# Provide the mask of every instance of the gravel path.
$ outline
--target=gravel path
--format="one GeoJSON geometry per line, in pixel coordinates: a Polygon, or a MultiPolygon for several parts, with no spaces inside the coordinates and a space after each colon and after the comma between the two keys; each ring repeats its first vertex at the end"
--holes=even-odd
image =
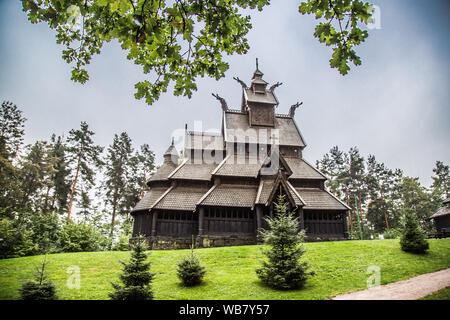
{"type": "Polygon", "coordinates": [[[334,300],[416,300],[442,289],[450,286],[450,268],[432,273],[420,275],[416,277],[385,285],[371,288],[365,290],[337,296],[331,299],[334,300]]]}

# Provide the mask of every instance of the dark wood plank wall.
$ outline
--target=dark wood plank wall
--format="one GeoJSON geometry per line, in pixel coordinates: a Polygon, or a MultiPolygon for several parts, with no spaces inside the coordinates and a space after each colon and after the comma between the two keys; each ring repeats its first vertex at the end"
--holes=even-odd
{"type": "Polygon", "coordinates": [[[254,212],[249,209],[251,208],[240,208],[210,207],[205,209],[205,220],[204,222],[205,234],[217,235],[218,234],[256,234],[256,224],[254,212]]]}
{"type": "Polygon", "coordinates": [[[152,219],[151,214],[150,214],[146,212],[139,212],[134,215],[134,216],[133,237],[137,237],[140,234],[146,236],[150,236],[151,234],[151,229],[152,219]]]}
{"type": "MultiPolygon", "coordinates": [[[[256,233],[256,214],[249,208],[210,207],[206,207],[204,219],[204,235],[247,235],[256,233]]],[[[304,224],[307,234],[318,236],[344,236],[345,228],[345,212],[339,211],[304,210],[304,224]]],[[[198,213],[178,211],[158,212],[157,227],[157,235],[177,237],[188,237],[198,234],[198,213]]],[[[150,236],[152,227],[152,215],[144,212],[135,214],[134,219],[133,238],[139,234],[150,236]]],[[[267,207],[264,211],[264,216],[271,216],[267,207]]],[[[263,228],[268,228],[267,223],[263,220],[263,228]]]]}
{"type": "Polygon", "coordinates": [[[189,237],[198,234],[198,213],[175,211],[166,211],[164,212],[159,212],[158,216],[157,225],[157,235],[165,236],[184,237],[189,237]]]}
{"type": "Polygon", "coordinates": [[[304,221],[306,233],[310,235],[321,236],[319,235],[326,236],[333,235],[344,236],[345,212],[337,211],[306,210],[304,210],[304,221]]]}

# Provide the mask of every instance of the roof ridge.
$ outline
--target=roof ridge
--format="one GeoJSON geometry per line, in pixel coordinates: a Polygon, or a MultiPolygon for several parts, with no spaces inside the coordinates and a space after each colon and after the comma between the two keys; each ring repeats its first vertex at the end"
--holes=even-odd
{"type": "Polygon", "coordinates": [[[153,208],[154,207],[174,188],[174,186],[170,186],[154,203],[150,206],[149,210],[150,212],[153,208]]]}
{"type": "Polygon", "coordinates": [[[187,159],[184,159],[182,163],[175,168],[168,176],[167,178],[170,179],[180,168],[186,164],[189,159],[190,158],[185,158],[187,159]]]}
{"type": "Polygon", "coordinates": [[[316,168],[306,160],[303,158],[300,159],[303,161],[313,169],[321,175],[327,180],[329,180],[329,178],[324,174],[316,168]]]}

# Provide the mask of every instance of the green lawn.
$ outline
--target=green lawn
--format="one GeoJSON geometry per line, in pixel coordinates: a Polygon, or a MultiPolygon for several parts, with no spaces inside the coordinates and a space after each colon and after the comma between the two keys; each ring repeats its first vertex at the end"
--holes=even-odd
{"type": "MultiPolygon", "coordinates": [[[[429,253],[425,255],[417,255],[405,253],[400,250],[398,240],[349,241],[305,243],[307,251],[305,255],[316,275],[308,281],[306,286],[303,290],[277,291],[263,286],[254,272],[263,257],[258,246],[225,247],[195,250],[207,268],[204,285],[192,288],[181,287],[176,276],[176,264],[182,256],[188,254],[189,250],[152,251],[149,258],[152,263],[152,271],[157,273],[153,285],[155,299],[325,299],[339,294],[366,289],[366,281],[369,276],[366,272],[369,266],[379,266],[381,271],[381,285],[450,267],[450,239],[429,239],[430,247],[429,253]]],[[[49,263],[47,270],[50,274],[50,278],[57,284],[59,299],[108,299],[108,293],[111,289],[110,281],[117,281],[121,268],[119,260],[128,261],[129,252],[89,252],[87,253],[66,253],[50,255],[46,258],[49,263]],[[69,289],[66,284],[69,275],[66,270],[70,266],[79,266],[81,275],[81,289],[69,289]]],[[[0,260],[0,299],[17,299],[19,284],[33,276],[35,269],[42,260],[42,255],[12,259],[0,260]]]]}
{"type": "Polygon", "coordinates": [[[421,299],[419,300],[450,300],[450,287],[447,287],[436,292],[421,299]]]}

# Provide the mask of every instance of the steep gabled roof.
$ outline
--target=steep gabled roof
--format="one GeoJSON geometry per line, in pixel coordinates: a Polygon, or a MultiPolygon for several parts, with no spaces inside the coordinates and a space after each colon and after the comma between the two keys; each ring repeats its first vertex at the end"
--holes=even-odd
{"type": "Polygon", "coordinates": [[[306,146],[300,132],[292,118],[284,116],[276,115],[274,122],[274,127],[256,126],[250,127],[248,118],[248,114],[229,110],[224,113],[224,138],[225,142],[238,142],[242,143],[246,142],[255,143],[262,143],[269,144],[273,135],[279,136],[279,144],[285,146],[295,146],[302,148],[306,146]]]}
{"type": "Polygon", "coordinates": [[[177,187],[173,187],[165,194],[153,205],[152,209],[173,210],[195,211],[197,203],[200,199],[208,190],[207,188],[202,186],[192,187],[179,186],[177,187]]]}
{"type": "Polygon", "coordinates": [[[223,137],[221,133],[196,132],[191,131],[187,131],[186,136],[185,145],[185,149],[190,149],[213,150],[223,150],[224,148],[223,137]]]}
{"type": "Polygon", "coordinates": [[[302,158],[289,157],[285,157],[285,160],[289,165],[293,173],[289,177],[289,179],[306,179],[323,180],[327,180],[327,177],[302,158]]]}
{"type": "Polygon", "coordinates": [[[149,210],[152,206],[168,189],[167,187],[159,187],[155,188],[152,188],[148,191],[146,192],[144,196],[136,205],[131,211],[132,212],[140,211],[145,210],[149,210]]]}
{"type": "Polygon", "coordinates": [[[242,157],[235,155],[229,155],[218,165],[213,172],[213,175],[218,176],[223,176],[246,177],[250,177],[257,178],[258,174],[264,160],[257,157],[242,157]]]}
{"type": "Polygon", "coordinates": [[[330,193],[326,190],[323,190],[318,188],[295,188],[298,193],[301,197],[307,204],[302,209],[309,209],[332,210],[349,210],[350,208],[344,203],[335,197],[330,193]]]}
{"type": "Polygon", "coordinates": [[[211,163],[213,164],[201,163],[193,163],[187,159],[168,177],[171,179],[198,180],[207,181],[211,181],[211,175],[212,171],[216,168],[217,164],[211,163]]]}

